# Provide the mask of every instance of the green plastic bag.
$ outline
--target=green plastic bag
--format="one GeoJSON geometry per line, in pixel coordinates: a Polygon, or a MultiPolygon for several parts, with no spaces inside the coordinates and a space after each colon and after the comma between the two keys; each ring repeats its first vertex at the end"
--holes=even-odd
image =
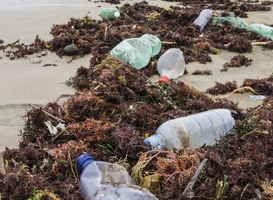
{"type": "Polygon", "coordinates": [[[111,55],[116,57],[125,62],[129,62],[133,67],[139,69],[143,68],[148,65],[149,62],[152,56],[156,55],[160,52],[161,48],[161,42],[159,38],[155,36],[149,34],[145,34],[139,38],[133,38],[125,40],[120,43],[112,49],[110,53],[111,55]]]}

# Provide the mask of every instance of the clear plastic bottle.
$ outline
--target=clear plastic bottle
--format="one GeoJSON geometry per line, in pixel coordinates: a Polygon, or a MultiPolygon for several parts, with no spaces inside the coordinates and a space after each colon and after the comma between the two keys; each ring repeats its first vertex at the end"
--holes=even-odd
{"type": "Polygon", "coordinates": [[[137,186],[129,175],[125,168],[117,164],[99,161],[95,161],[93,157],[88,154],[84,154],[78,158],[77,163],[76,163],[79,176],[80,176],[80,182],[81,192],[82,196],[87,198],[87,200],[156,200],[157,198],[144,188],[137,186]]]}
{"type": "Polygon", "coordinates": [[[235,122],[233,117],[231,115],[231,111],[227,109],[214,109],[211,110],[171,120],[168,121],[159,126],[154,135],[144,140],[145,144],[153,149],[158,149],[160,150],[165,147],[170,150],[174,148],[179,149],[183,149],[188,148],[195,149],[200,147],[204,145],[214,145],[221,137],[232,129],[235,122]]]}
{"type": "Polygon", "coordinates": [[[202,30],[210,19],[211,19],[212,15],[212,11],[209,9],[206,9],[202,10],[198,17],[198,19],[197,17],[193,23],[200,26],[202,28],[199,30],[203,31],[202,30]]]}
{"type": "Polygon", "coordinates": [[[120,16],[120,13],[118,9],[116,8],[103,8],[100,13],[100,16],[102,20],[107,19],[114,19],[120,16]]]}
{"type": "Polygon", "coordinates": [[[134,67],[138,69],[145,68],[143,67],[147,66],[151,58],[151,56],[153,56],[159,53],[161,48],[161,42],[159,38],[150,34],[144,34],[139,38],[135,38],[127,39],[123,41],[113,48],[110,53],[111,55],[116,57],[123,61],[128,62],[134,67]]]}
{"type": "Polygon", "coordinates": [[[185,63],[183,53],[180,49],[176,48],[172,48],[168,50],[158,59],[157,66],[158,73],[162,76],[159,78],[159,82],[162,83],[164,82],[169,83],[169,80],[172,79],[176,78],[184,74],[185,68],[185,63]]]}

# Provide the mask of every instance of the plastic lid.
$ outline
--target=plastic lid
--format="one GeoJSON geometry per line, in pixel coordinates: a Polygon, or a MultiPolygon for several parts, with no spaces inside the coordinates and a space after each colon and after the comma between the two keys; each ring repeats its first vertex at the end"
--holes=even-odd
{"type": "Polygon", "coordinates": [[[119,12],[115,12],[114,15],[116,18],[119,17],[120,17],[120,13],[119,12]]]}
{"type": "Polygon", "coordinates": [[[158,150],[162,150],[162,143],[160,139],[160,138],[155,135],[151,136],[147,138],[144,140],[144,144],[148,146],[153,150],[157,149],[158,150]]]}
{"type": "Polygon", "coordinates": [[[161,76],[159,79],[159,83],[165,83],[163,82],[169,83],[169,78],[165,76],[161,76]]]}
{"type": "Polygon", "coordinates": [[[84,168],[91,163],[95,161],[95,159],[91,156],[88,154],[84,154],[82,155],[78,158],[76,164],[79,177],[80,175],[81,177],[81,174],[84,168]]]}

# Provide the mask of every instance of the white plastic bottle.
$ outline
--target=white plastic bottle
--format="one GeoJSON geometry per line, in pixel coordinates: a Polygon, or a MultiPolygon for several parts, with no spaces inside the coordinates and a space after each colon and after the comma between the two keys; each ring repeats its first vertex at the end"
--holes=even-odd
{"type": "Polygon", "coordinates": [[[134,184],[134,182],[127,172],[125,168],[117,164],[99,161],[94,161],[94,158],[88,154],[84,154],[78,158],[77,163],[77,167],[78,173],[80,177],[80,182],[81,192],[82,196],[87,198],[87,200],[155,200],[158,199],[149,192],[149,191],[134,184]]]}
{"type": "Polygon", "coordinates": [[[212,15],[212,11],[209,9],[206,9],[202,10],[198,17],[198,19],[197,17],[193,23],[200,26],[201,27],[200,31],[202,31],[202,30],[210,19],[211,19],[212,15]]]}
{"type": "Polygon", "coordinates": [[[171,79],[174,79],[184,74],[185,68],[185,63],[183,53],[180,49],[176,48],[172,48],[168,50],[158,59],[157,66],[158,73],[162,76],[159,78],[159,82],[162,83],[164,82],[169,83],[170,78],[171,79]]]}
{"type": "Polygon", "coordinates": [[[171,120],[168,121],[159,126],[154,135],[144,140],[144,143],[154,149],[160,150],[165,147],[170,150],[174,148],[179,149],[183,149],[188,148],[195,149],[200,147],[204,145],[214,145],[219,138],[227,133],[232,129],[235,122],[233,117],[231,115],[231,111],[227,109],[214,109],[211,110],[171,120]]]}

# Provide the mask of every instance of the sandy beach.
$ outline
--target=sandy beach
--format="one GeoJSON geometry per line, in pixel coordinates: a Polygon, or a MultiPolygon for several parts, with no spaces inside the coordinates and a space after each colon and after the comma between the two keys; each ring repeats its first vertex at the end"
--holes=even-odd
{"type": "MultiPolygon", "coordinates": [[[[74,94],[75,90],[65,85],[65,82],[71,77],[75,75],[77,68],[81,66],[88,67],[91,55],[86,55],[82,58],[75,59],[69,64],[66,62],[72,57],[68,56],[61,58],[52,52],[45,56],[40,58],[35,55],[28,56],[25,58],[11,60],[5,56],[5,52],[0,51],[0,71],[0,90],[1,94],[0,105],[0,153],[6,148],[17,148],[20,140],[19,131],[24,127],[24,121],[23,117],[28,109],[32,109],[28,104],[43,105],[56,100],[61,94],[74,94]],[[58,66],[53,66],[43,67],[44,64],[55,64],[58,66]]],[[[4,40],[4,44],[8,44],[20,39],[20,43],[30,44],[33,43],[37,35],[42,39],[47,41],[53,38],[50,33],[51,27],[55,24],[67,23],[71,17],[78,18],[87,15],[95,19],[100,19],[99,14],[100,10],[105,7],[113,7],[117,6],[106,3],[96,2],[85,0],[0,0],[1,21],[0,32],[0,39],[4,40]]],[[[259,46],[255,46],[252,53],[243,54],[253,59],[252,64],[247,67],[233,68],[221,73],[219,70],[223,68],[223,64],[229,61],[236,54],[223,50],[221,54],[211,55],[212,63],[205,64],[193,63],[186,65],[188,72],[191,73],[197,69],[211,69],[214,74],[210,76],[200,75],[197,76],[191,75],[179,77],[176,81],[183,81],[202,92],[215,85],[215,81],[223,83],[229,81],[236,81],[240,87],[245,78],[268,78],[272,73],[272,51],[265,51],[259,46]]],[[[253,93],[249,92],[232,94],[228,99],[239,103],[239,106],[243,108],[251,107],[261,104],[261,100],[256,101],[249,98],[253,93]]],[[[243,18],[248,24],[257,23],[268,24],[273,18],[272,11],[266,12],[248,12],[249,18],[243,18]]],[[[175,5],[178,3],[158,1],[148,1],[151,5],[155,5],[168,8],[171,5],[175,5]]],[[[157,81],[160,76],[153,76],[152,80],[157,81]]],[[[122,1],[122,4],[127,2],[131,4],[137,1],[122,1]]]]}

